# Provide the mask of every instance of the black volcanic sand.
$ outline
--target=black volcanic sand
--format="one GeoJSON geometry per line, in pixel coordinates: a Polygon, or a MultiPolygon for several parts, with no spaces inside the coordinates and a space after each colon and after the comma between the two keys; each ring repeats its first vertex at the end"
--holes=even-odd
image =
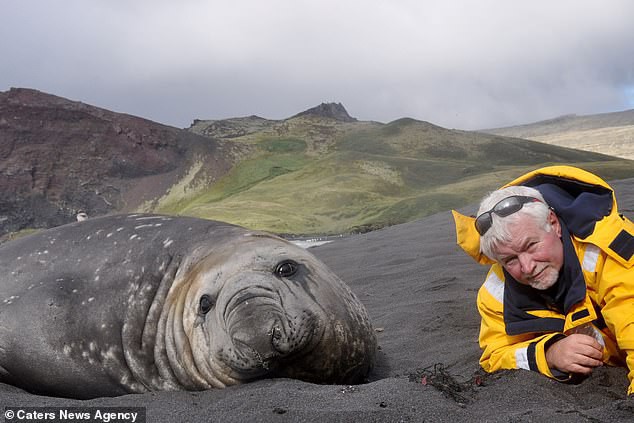
{"type": "MultiPolygon", "coordinates": [[[[367,307],[376,329],[380,348],[377,365],[369,383],[355,386],[316,385],[293,380],[266,380],[231,388],[201,392],[161,392],[82,401],[36,396],[7,385],[0,385],[0,406],[53,406],[76,407],[132,406],[146,407],[148,422],[185,422],[202,421],[225,422],[339,422],[344,421],[375,422],[445,422],[468,421],[529,422],[553,421],[562,422],[603,422],[634,421],[634,399],[626,398],[627,378],[624,368],[601,368],[577,386],[561,384],[529,371],[504,371],[491,375],[483,374],[478,365],[479,349],[477,342],[479,319],[475,305],[476,294],[487,269],[477,265],[456,246],[452,218],[448,211],[413,223],[396,226],[371,233],[344,238],[311,250],[349,284],[367,307]]],[[[634,217],[634,179],[614,183],[621,210],[634,217]]],[[[472,214],[473,208],[461,210],[472,214]]]]}

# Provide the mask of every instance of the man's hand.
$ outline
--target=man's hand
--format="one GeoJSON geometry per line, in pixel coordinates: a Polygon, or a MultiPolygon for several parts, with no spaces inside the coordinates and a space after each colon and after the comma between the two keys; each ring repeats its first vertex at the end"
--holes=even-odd
{"type": "Polygon", "coordinates": [[[549,347],[546,352],[546,360],[549,366],[568,373],[575,373],[585,375],[589,375],[595,367],[602,366],[603,348],[593,337],[582,334],[572,334],[556,342],[549,347]]]}

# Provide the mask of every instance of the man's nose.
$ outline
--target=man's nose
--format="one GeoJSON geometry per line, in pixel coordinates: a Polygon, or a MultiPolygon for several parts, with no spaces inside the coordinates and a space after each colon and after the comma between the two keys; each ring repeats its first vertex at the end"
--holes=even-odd
{"type": "Polygon", "coordinates": [[[524,274],[530,275],[533,273],[535,266],[535,262],[533,259],[531,254],[520,254],[518,257],[521,268],[521,272],[524,274]]]}

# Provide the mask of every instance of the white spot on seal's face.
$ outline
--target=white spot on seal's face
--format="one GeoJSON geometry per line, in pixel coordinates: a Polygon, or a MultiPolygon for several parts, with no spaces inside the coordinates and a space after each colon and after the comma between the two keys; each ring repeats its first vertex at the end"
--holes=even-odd
{"type": "MultiPolygon", "coordinates": [[[[173,220],[169,217],[165,216],[144,216],[136,218],[137,221],[153,220],[157,220],[168,221],[173,220]]],[[[129,217],[135,217],[139,215],[137,215],[132,215],[129,217]]]]}
{"type": "Polygon", "coordinates": [[[144,228],[154,228],[161,227],[162,225],[162,223],[157,223],[155,224],[150,224],[140,225],[135,227],[135,230],[143,229],[144,228]]]}
{"type": "Polygon", "coordinates": [[[3,303],[7,304],[12,304],[14,300],[18,299],[20,297],[18,296],[11,296],[3,301],[3,303]]]}

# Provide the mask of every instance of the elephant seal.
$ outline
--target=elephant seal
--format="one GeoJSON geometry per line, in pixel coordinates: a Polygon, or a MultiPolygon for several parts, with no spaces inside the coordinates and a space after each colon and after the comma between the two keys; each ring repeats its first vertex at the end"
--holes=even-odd
{"type": "Polygon", "coordinates": [[[286,377],[317,383],[349,384],[363,382],[374,364],[376,338],[364,306],[337,276],[306,250],[275,236],[224,223],[193,218],[132,214],[93,218],[44,231],[0,245],[0,380],[35,393],[76,398],[89,398],[161,390],[200,390],[224,387],[263,378],[286,377]]]}

